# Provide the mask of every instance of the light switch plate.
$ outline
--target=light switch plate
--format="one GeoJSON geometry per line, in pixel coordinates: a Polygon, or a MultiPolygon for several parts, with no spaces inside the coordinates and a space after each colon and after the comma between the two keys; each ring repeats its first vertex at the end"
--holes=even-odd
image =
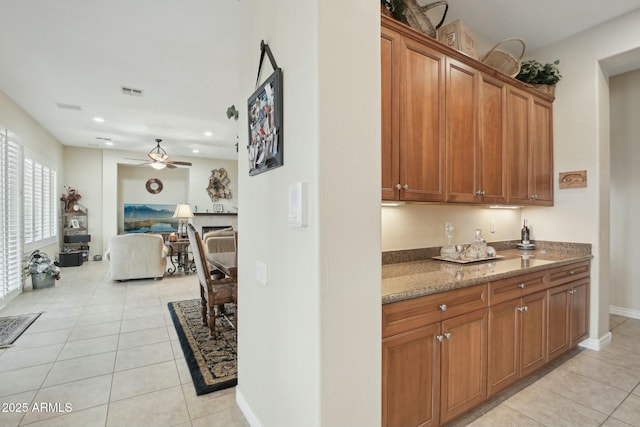
{"type": "Polygon", "coordinates": [[[267,267],[266,263],[260,261],[256,261],[256,280],[260,283],[266,285],[267,285],[268,279],[267,271],[267,267]]]}
{"type": "Polygon", "coordinates": [[[288,222],[289,226],[296,227],[307,227],[307,184],[302,182],[298,182],[293,184],[289,185],[289,199],[288,222]]]}

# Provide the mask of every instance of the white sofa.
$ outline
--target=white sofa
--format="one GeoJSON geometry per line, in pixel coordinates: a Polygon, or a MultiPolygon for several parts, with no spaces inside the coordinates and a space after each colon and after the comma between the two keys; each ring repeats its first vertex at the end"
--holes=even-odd
{"type": "Polygon", "coordinates": [[[149,278],[161,279],[164,275],[166,268],[166,258],[169,253],[169,249],[165,246],[164,241],[162,236],[158,234],[125,234],[112,237],[109,241],[109,247],[105,255],[110,264],[110,276],[112,280],[118,281],[134,279],[149,278]]]}

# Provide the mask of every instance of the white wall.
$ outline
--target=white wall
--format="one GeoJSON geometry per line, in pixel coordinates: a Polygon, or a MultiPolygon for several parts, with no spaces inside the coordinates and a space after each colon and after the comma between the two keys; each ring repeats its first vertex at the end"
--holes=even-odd
{"type": "Polygon", "coordinates": [[[68,147],[64,147],[65,180],[61,183],[75,188],[82,197],[80,204],[87,208],[88,216],[87,218],[89,227],[88,231],[91,236],[90,251],[90,260],[93,255],[102,254],[103,241],[102,230],[103,216],[102,193],[103,186],[102,173],[102,154],[101,150],[88,148],[68,147]]]}
{"type": "Polygon", "coordinates": [[[563,79],[557,86],[554,107],[554,133],[555,205],[552,209],[535,210],[527,214],[535,225],[538,237],[545,240],[560,240],[592,243],[594,258],[592,265],[590,339],[598,339],[608,334],[609,278],[609,92],[606,75],[601,71],[599,63],[602,59],[640,47],[640,10],[637,10],[529,55],[543,62],[549,62],[559,58],[563,79]],[[557,176],[559,172],[578,170],[586,169],[588,174],[588,187],[583,189],[558,190],[557,176]]]}
{"type": "MultiPolygon", "coordinates": [[[[395,207],[382,207],[382,251],[386,251],[443,246],[446,242],[444,230],[444,222],[449,221],[454,227],[454,243],[468,243],[472,241],[474,236],[474,229],[479,228],[483,230],[483,236],[489,242],[520,239],[521,219],[521,209],[491,209],[484,207],[461,205],[431,205],[407,204],[395,207]],[[495,233],[490,232],[492,220],[495,224],[495,233]]],[[[535,224],[532,224],[532,239],[536,240],[535,224]]]]}
{"type": "MultiPolygon", "coordinates": [[[[58,177],[59,195],[61,192],[65,177],[64,173],[63,146],[47,131],[10,98],[4,92],[0,91],[0,129],[8,129],[14,140],[21,143],[25,148],[34,158],[53,169],[57,171],[58,177]]],[[[39,248],[53,258],[59,251],[59,243],[39,248]]]]}
{"type": "MultiPolygon", "coordinates": [[[[254,0],[247,6],[250,13],[244,60],[243,86],[247,97],[253,92],[260,39],[267,41],[284,73],[284,166],[250,178],[243,168],[240,177],[239,301],[240,310],[238,402],[253,426],[289,426],[380,425],[380,276],[380,224],[379,189],[380,175],[380,109],[379,88],[379,6],[368,1],[315,0],[303,2],[292,0],[254,0]],[[308,184],[309,226],[301,229],[288,227],[288,185],[300,181],[308,184]],[[268,265],[268,285],[261,285],[254,279],[256,260],[268,265]]],[[[240,149],[239,165],[247,165],[246,150],[240,149]]],[[[269,76],[271,68],[266,60],[263,76],[269,76]]],[[[246,126],[246,117],[241,116],[241,128],[246,126]]]]}
{"type": "Polygon", "coordinates": [[[610,79],[611,161],[611,227],[610,304],[614,307],[635,312],[635,316],[640,315],[640,289],[637,285],[640,281],[640,265],[637,261],[637,247],[640,240],[640,199],[638,195],[638,185],[640,181],[640,169],[637,164],[640,159],[640,146],[639,142],[640,128],[640,71],[633,71],[610,79]]]}

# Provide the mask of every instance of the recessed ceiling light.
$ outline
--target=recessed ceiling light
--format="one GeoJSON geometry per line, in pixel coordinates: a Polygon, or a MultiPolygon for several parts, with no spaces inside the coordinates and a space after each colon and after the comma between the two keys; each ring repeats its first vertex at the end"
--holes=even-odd
{"type": "Polygon", "coordinates": [[[64,103],[59,103],[57,102],[56,104],[58,108],[62,109],[66,109],[71,110],[80,111],[82,110],[81,106],[72,104],[64,103]]]}
{"type": "Polygon", "coordinates": [[[194,149],[193,148],[192,153],[196,154],[199,153],[199,150],[197,149],[194,149]]]}
{"type": "Polygon", "coordinates": [[[97,122],[101,123],[105,121],[104,118],[100,117],[95,117],[92,119],[96,122],[97,122]]]}
{"type": "Polygon", "coordinates": [[[109,146],[113,146],[115,144],[111,141],[107,141],[106,140],[105,145],[109,146]]]}
{"type": "Polygon", "coordinates": [[[209,137],[213,136],[213,133],[210,131],[206,131],[205,130],[204,135],[209,137]]]}

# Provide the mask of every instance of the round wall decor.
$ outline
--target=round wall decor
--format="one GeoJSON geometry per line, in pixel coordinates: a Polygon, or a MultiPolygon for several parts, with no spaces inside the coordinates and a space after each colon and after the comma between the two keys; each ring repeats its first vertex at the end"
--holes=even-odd
{"type": "Polygon", "coordinates": [[[146,183],[146,188],[148,192],[152,194],[156,194],[161,192],[163,188],[163,184],[160,180],[156,178],[151,178],[153,179],[149,179],[146,183]]]}

